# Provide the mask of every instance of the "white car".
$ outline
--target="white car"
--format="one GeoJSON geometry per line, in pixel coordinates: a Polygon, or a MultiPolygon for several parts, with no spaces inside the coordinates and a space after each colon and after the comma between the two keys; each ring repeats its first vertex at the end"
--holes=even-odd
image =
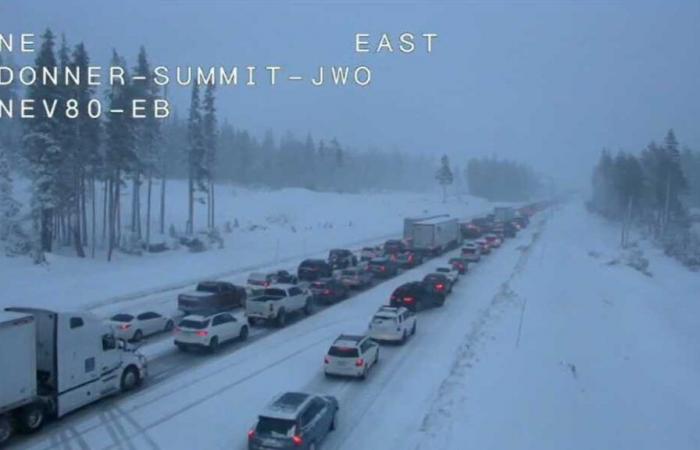
{"type": "Polygon", "coordinates": [[[456,284],[459,279],[460,275],[458,270],[451,266],[440,266],[436,268],[435,273],[444,274],[450,281],[452,285],[456,284]]]}
{"type": "Polygon", "coordinates": [[[303,311],[306,315],[310,315],[313,311],[313,297],[311,292],[296,285],[284,284],[275,284],[263,290],[262,295],[250,298],[246,301],[246,315],[252,324],[261,321],[275,322],[278,326],[282,327],[286,325],[288,315],[296,312],[303,311]]]}
{"type": "Polygon", "coordinates": [[[111,317],[108,322],[114,330],[115,337],[129,341],[137,342],[141,341],[144,337],[162,332],[168,332],[172,331],[174,324],[173,319],[153,311],[148,311],[136,315],[124,313],[117,314],[111,317]]]}
{"type": "Polygon", "coordinates": [[[481,258],[481,249],[480,251],[481,246],[475,243],[467,243],[462,247],[461,252],[461,257],[470,262],[479,262],[481,258]]]}
{"type": "Polygon", "coordinates": [[[174,344],[181,350],[186,350],[192,348],[205,348],[211,351],[216,351],[221,344],[238,339],[244,341],[247,339],[249,332],[248,324],[244,321],[227,312],[222,312],[209,316],[193,315],[187,316],[181,320],[175,330],[174,344]]]}
{"type": "Polygon", "coordinates": [[[354,335],[342,335],[337,338],[329,349],[327,354],[324,358],[324,372],[326,376],[347,376],[365,379],[370,368],[372,368],[379,361],[379,345],[368,336],[354,335]]]}
{"type": "Polygon", "coordinates": [[[368,327],[368,335],[373,339],[377,341],[392,341],[405,343],[409,336],[415,335],[416,329],[416,323],[417,321],[415,313],[404,307],[381,306],[372,318],[368,327]]]}

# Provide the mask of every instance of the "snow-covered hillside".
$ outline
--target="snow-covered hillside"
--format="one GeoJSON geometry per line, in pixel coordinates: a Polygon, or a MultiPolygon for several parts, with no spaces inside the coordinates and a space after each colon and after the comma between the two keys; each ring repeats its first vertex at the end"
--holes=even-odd
{"type": "MultiPolygon", "coordinates": [[[[104,251],[99,251],[95,260],[57,254],[48,255],[49,265],[35,267],[28,258],[7,258],[0,255],[0,284],[3,290],[0,306],[23,304],[44,305],[60,309],[107,304],[114,298],[134,297],[168,288],[183,287],[204,278],[219,277],[239,272],[249,272],[259,266],[298,264],[303,257],[326,252],[333,247],[373,243],[402,233],[403,217],[439,213],[449,213],[461,218],[491,210],[491,206],[486,201],[466,196],[460,198],[452,197],[443,205],[440,193],[382,193],[346,194],[314,192],[302,189],[286,189],[273,191],[249,190],[222,184],[217,189],[217,220],[221,227],[227,222],[239,224],[230,234],[224,233],[225,247],[195,254],[183,249],[157,254],[148,254],[141,257],[117,253],[114,261],[107,263],[104,251]]],[[[186,221],[186,182],[170,182],[168,190],[169,206],[166,223],[182,230],[186,221]]],[[[195,226],[206,224],[206,208],[200,205],[196,210],[195,226]]],[[[130,197],[123,198],[125,211],[130,197]]]]}
{"type": "Polygon", "coordinates": [[[700,379],[698,277],[653,250],[643,249],[650,261],[650,276],[617,262],[617,229],[586,213],[580,204],[570,204],[539,214],[529,227],[471,269],[459,282],[444,307],[419,313],[417,334],[403,346],[382,346],[380,363],[365,381],[325,379],[322,372],[323,355],[338,333],[363,332],[371,315],[400,283],[421,278],[449,254],[278,331],[274,331],[213,356],[166,354],[155,359],[150,367],[154,376],[140,391],[94,405],[53,424],[36,436],[13,443],[21,449],[208,448],[246,448],[246,433],[258,413],[275,394],[287,390],[315,391],[337,396],[341,408],[337,430],[323,442],[323,449],[419,449],[423,450],[504,449],[696,449],[700,440],[696,419],[700,416],[700,379]]]}

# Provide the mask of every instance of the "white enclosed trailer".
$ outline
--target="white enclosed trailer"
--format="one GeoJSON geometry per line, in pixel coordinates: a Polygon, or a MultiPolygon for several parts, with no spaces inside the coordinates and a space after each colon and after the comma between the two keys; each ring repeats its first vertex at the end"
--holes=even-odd
{"type": "Polygon", "coordinates": [[[413,249],[432,254],[439,254],[445,251],[460,245],[462,239],[459,222],[456,218],[451,218],[448,216],[440,216],[413,222],[410,225],[411,244],[413,249]]]}
{"type": "Polygon", "coordinates": [[[147,376],[147,365],[145,357],[134,351],[127,349],[125,343],[116,339],[111,328],[92,314],[81,312],[57,312],[32,308],[10,308],[0,313],[0,397],[0,443],[7,441],[16,428],[21,431],[30,432],[38,430],[43,424],[46,417],[59,417],[106,396],[136,387],[147,376]]]}

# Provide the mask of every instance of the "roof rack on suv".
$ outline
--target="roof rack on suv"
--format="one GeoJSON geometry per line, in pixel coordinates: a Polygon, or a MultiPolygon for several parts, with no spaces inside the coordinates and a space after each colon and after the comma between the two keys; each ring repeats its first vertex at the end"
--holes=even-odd
{"type": "Polygon", "coordinates": [[[351,341],[358,342],[364,338],[364,336],[358,335],[348,335],[342,334],[335,340],[338,341],[351,341]]]}
{"type": "Polygon", "coordinates": [[[389,312],[398,312],[400,308],[400,307],[393,306],[387,305],[383,305],[379,307],[378,312],[384,311],[389,312]]]}

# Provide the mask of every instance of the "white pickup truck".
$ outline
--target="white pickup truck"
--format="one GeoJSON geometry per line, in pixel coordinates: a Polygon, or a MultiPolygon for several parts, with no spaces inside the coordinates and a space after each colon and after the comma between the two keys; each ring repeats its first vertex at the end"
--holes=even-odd
{"type": "Polygon", "coordinates": [[[248,299],[246,303],[246,315],[251,325],[259,321],[273,322],[282,328],[286,323],[289,314],[301,311],[308,315],[313,312],[313,297],[311,292],[296,285],[284,284],[277,284],[264,289],[263,294],[259,296],[248,299]]]}

